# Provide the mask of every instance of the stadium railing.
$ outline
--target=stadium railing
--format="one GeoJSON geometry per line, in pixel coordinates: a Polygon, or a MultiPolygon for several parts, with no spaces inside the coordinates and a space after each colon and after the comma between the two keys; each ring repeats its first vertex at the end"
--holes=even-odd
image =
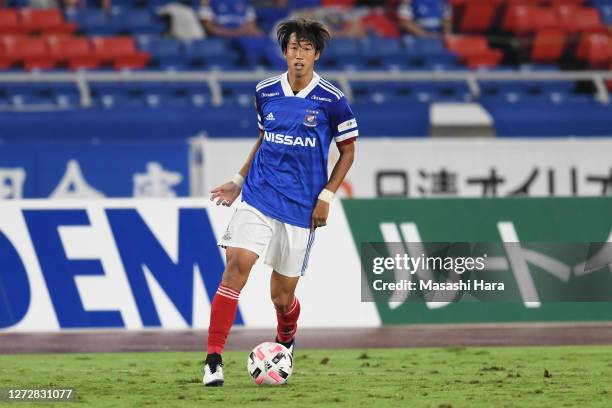
{"type": "MultiPolygon", "coordinates": [[[[511,71],[482,71],[451,71],[429,72],[383,71],[375,72],[327,71],[322,73],[326,78],[337,83],[351,102],[352,98],[351,81],[369,81],[376,82],[399,81],[422,81],[426,82],[465,81],[473,98],[477,100],[481,93],[481,81],[589,81],[594,85],[596,99],[603,104],[609,104],[611,99],[605,82],[612,80],[612,71],[511,71]]],[[[221,83],[225,81],[240,82],[256,82],[271,76],[280,74],[280,72],[264,71],[236,72],[174,72],[170,71],[158,72],[136,72],[132,71],[104,72],[80,71],[76,72],[56,72],[0,73],[0,83],[35,83],[40,82],[75,83],[79,91],[81,107],[88,107],[92,103],[90,83],[155,82],[202,82],[207,84],[211,93],[213,106],[223,106],[223,95],[221,83]]]]}

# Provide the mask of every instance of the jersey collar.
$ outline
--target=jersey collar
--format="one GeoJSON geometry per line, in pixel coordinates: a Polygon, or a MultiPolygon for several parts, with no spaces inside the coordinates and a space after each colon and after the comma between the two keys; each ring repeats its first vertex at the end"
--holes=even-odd
{"type": "Polygon", "coordinates": [[[316,87],[319,82],[320,78],[318,74],[313,71],[313,75],[312,79],[309,84],[295,95],[294,95],[290,85],[288,81],[288,71],[281,76],[281,85],[283,90],[284,96],[293,96],[297,97],[304,98],[316,87]]]}

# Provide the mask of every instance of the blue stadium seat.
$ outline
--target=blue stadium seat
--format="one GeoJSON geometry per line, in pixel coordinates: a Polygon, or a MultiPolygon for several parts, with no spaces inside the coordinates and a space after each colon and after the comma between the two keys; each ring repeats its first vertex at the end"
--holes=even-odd
{"type": "Polygon", "coordinates": [[[468,86],[465,81],[442,81],[438,82],[420,81],[413,81],[411,85],[412,92],[416,95],[416,99],[420,102],[426,103],[431,102],[467,102],[473,100],[468,86]]]}
{"type": "Polygon", "coordinates": [[[111,20],[111,23],[116,33],[145,34],[162,34],[166,29],[165,25],[155,16],[148,11],[129,8],[119,8],[113,7],[113,16],[111,20]]]}
{"type": "Polygon", "coordinates": [[[346,38],[337,38],[330,41],[327,47],[324,51],[324,54],[331,58],[347,58],[349,59],[363,56],[359,47],[358,42],[352,39],[346,38]]]}
{"type": "Polygon", "coordinates": [[[177,40],[146,36],[139,36],[137,42],[140,49],[147,52],[151,55],[151,59],[150,63],[151,69],[172,70],[183,70],[188,68],[189,64],[189,59],[185,54],[183,43],[177,40]]]}
{"type": "Polygon", "coordinates": [[[379,83],[368,81],[352,81],[351,84],[353,95],[353,103],[357,105],[383,105],[392,103],[398,105],[404,103],[412,103],[416,102],[416,96],[412,90],[408,81],[387,81],[383,83],[379,83]]]}
{"type": "Polygon", "coordinates": [[[152,57],[174,57],[182,55],[184,54],[183,44],[179,41],[174,39],[145,36],[139,36],[137,40],[138,45],[141,50],[149,52],[152,57]]]}
{"type": "Polygon", "coordinates": [[[197,40],[185,43],[185,51],[192,67],[197,68],[203,68],[220,69],[222,70],[235,68],[239,60],[239,56],[235,50],[231,48],[226,40],[214,38],[213,39],[197,40]]]}
{"type": "Polygon", "coordinates": [[[115,28],[102,10],[98,9],[91,9],[74,12],[76,13],[66,13],[66,18],[70,21],[74,22],[78,25],[79,29],[89,35],[111,35],[115,33],[115,28]]]}
{"type": "Polygon", "coordinates": [[[80,104],[80,94],[74,83],[5,83],[0,85],[0,96],[4,96],[8,104],[23,106],[36,105],[54,105],[60,107],[78,107],[80,104]]]}
{"type": "Polygon", "coordinates": [[[223,82],[221,84],[224,100],[224,104],[230,104],[245,107],[252,106],[255,89],[255,83],[247,82],[223,82]]]}
{"type": "Polygon", "coordinates": [[[445,47],[441,39],[416,38],[412,37],[404,37],[403,42],[405,52],[410,55],[437,55],[450,53],[445,47]]]}

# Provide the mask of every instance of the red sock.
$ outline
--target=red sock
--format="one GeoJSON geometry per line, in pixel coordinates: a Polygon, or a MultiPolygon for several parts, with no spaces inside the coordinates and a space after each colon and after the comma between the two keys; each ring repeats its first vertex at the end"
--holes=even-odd
{"type": "Polygon", "coordinates": [[[208,337],[208,343],[207,350],[208,354],[216,353],[221,354],[223,350],[227,337],[235,319],[240,292],[227,287],[221,284],[218,289],[211,305],[211,313],[208,337]]]}
{"type": "Polygon", "coordinates": [[[300,304],[296,296],[293,302],[286,313],[282,314],[278,309],[276,310],[277,314],[277,319],[278,323],[277,330],[277,335],[278,341],[283,343],[287,343],[291,342],[296,333],[297,329],[297,321],[299,317],[300,313],[300,304]]]}

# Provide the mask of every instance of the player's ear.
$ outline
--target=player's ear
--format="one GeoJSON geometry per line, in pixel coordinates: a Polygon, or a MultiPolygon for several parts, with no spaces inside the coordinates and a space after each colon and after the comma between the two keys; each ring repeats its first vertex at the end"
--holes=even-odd
{"type": "Polygon", "coordinates": [[[318,50],[315,55],[315,61],[319,60],[320,56],[320,52],[318,50]]]}

